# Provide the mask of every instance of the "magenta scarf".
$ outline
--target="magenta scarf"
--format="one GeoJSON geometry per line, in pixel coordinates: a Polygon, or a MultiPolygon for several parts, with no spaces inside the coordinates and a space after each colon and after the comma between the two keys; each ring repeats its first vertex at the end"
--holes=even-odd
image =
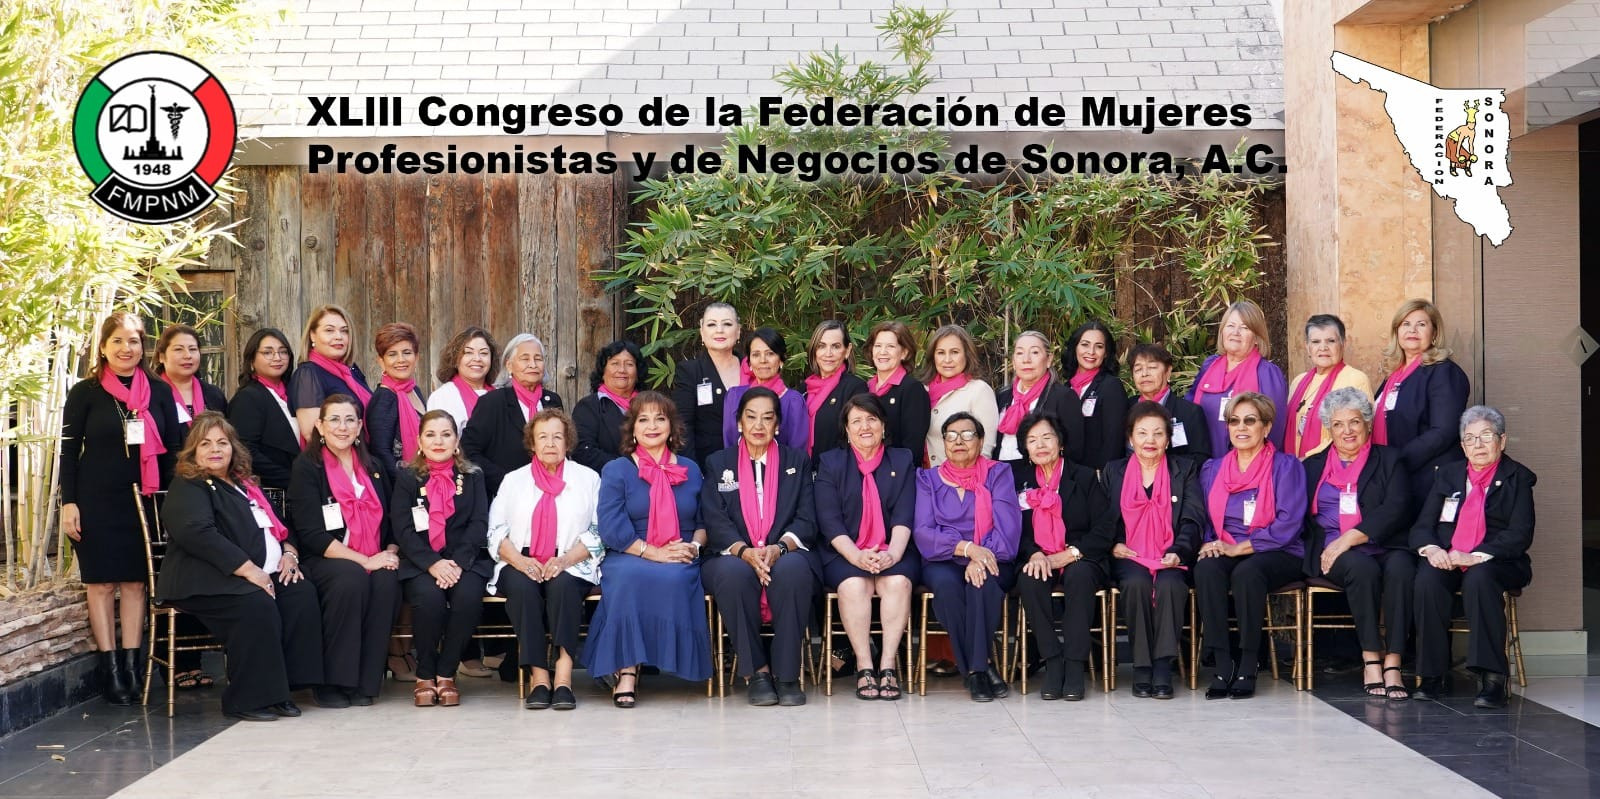
{"type": "Polygon", "coordinates": [[[1120,489],[1119,507],[1124,524],[1126,546],[1139,554],[1132,559],[1154,574],[1163,568],[1161,561],[1174,539],[1172,519],[1171,484],[1166,453],[1162,454],[1148,497],[1144,491],[1142,481],[1142,466],[1137,458],[1129,458],[1120,489]]]}
{"type": "Polygon", "coordinates": [[[846,370],[842,365],[831,377],[822,377],[818,375],[808,375],[805,379],[805,395],[808,413],[811,423],[807,428],[807,443],[806,448],[809,455],[814,449],[814,431],[817,415],[829,396],[836,388],[846,370]]]}
{"type": "Polygon", "coordinates": [[[450,382],[456,389],[468,416],[472,414],[480,397],[479,393],[458,373],[450,382]]]}
{"type": "MultiPolygon", "coordinates": [[[[192,409],[191,418],[196,417],[201,413],[205,412],[204,394],[202,385],[197,376],[192,376],[190,384],[192,395],[192,409]]],[[[163,373],[160,378],[171,387],[177,405],[184,406],[182,396],[177,386],[167,374],[163,373]]]]}
{"type": "Polygon", "coordinates": [[[755,494],[754,464],[745,441],[741,438],[738,444],[738,475],[740,504],[752,546],[759,548],[766,546],[766,539],[772,528],[777,499],[778,475],[776,445],[769,445],[767,452],[769,462],[763,486],[762,496],[759,502],[755,494]]]}
{"type": "Polygon", "coordinates": [[[892,372],[887,380],[882,380],[875,374],[868,382],[869,392],[875,396],[882,397],[893,387],[899,385],[907,375],[904,365],[898,367],[892,372]]]}
{"type": "Polygon", "coordinates": [[[1099,370],[1085,370],[1080,366],[1069,380],[1069,384],[1076,394],[1081,398],[1088,387],[1099,373],[1099,370]]]}
{"type": "Polygon", "coordinates": [[[525,388],[518,380],[513,379],[510,384],[514,391],[516,397],[522,406],[526,417],[530,419],[539,411],[542,398],[542,382],[537,384],[534,389],[525,388]]]}
{"type": "Polygon", "coordinates": [[[886,447],[880,447],[870,459],[864,459],[855,448],[850,448],[862,481],[861,493],[862,513],[855,542],[858,549],[865,551],[884,551],[887,547],[887,532],[881,500],[874,474],[884,458],[886,447]]]}
{"type": "Polygon", "coordinates": [[[271,534],[280,543],[286,540],[289,532],[287,528],[276,515],[264,494],[254,481],[241,481],[246,496],[265,513],[271,524],[271,534]]]}
{"type": "Polygon", "coordinates": [[[611,401],[625,414],[629,411],[633,395],[624,397],[612,391],[609,387],[602,383],[596,390],[597,395],[607,398],[611,401]]]}
{"type": "Polygon", "coordinates": [[[788,390],[782,379],[781,369],[770,378],[765,380],[760,380],[755,377],[749,366],[748,358],[740,360],[740,378],[741,384],[752,388],[757,387],[769,388],[781,398],[788,390]]]}
{"type": "Polygon", "coordinates": [[[947,379],[941,376],[935,376],[930,382],[927,387],[930,397],[930,407],[937,407],[941,399],[948,394],[965,386],[971,380],[967,374],[963,373],[947,379]]]}
{"type": "Polygon", "coordinates": [[[938,469],[939,475],[957,487],[975,495],[974,528],[972,542],[981,547],[983,539],[993,526],[992,497],[985,480],[994,461],[980,455],[972,467],[961,468],[954,466],[952,461],[946,460],[938,469]]]}
{"type": "Polygon", "coordinates": [[[1457,523],[1452,534],[1451,543],[1452,550],[1467,553],[1473,552],[1482,542],[1486,534],[1486,495],[1498,470],[1499,460],[1484,470],[1474,469],[1469,463],[1467,469],[1468,489],[1458,511],[1457,523]]]}
{"type": "Polygon", "coordinates": [[[396,395],[399,408],[398,423],[402,446],[401,461],[409,461],[417,454],[420,416],[410,401],[415,389],[415,380],[400,381],[385,374],[380,379],[380,385],[388,388],[396,395]]]}
{"type": "Polygon", "coordinates": [[[566,486],[564,479],[565,459],[561,462],[552,474],[541,461],[534,460],[530,468],[533,479],[541,494],[535,506],[531,521],[531,532],[529,550],[530,556],[542,563],[556,555],[558,517],[557,512],[557,499],[566,486]]]}
{"type": "Polygon", "coordinates": [[[1389,440],[1386,421],[1387,394],[1398,391],[1402,382],[1411,375],[1421,366],[1423,358],[1419,356],[1408,365],[1391,373],[1386,379],[1376,398],[1375,405],[1375,416],[1373,430],[1373,440],[1379,445],[1389,445],[1389,440]]]}
{"type": "Polygon", "coordinates": [[[1059,487],[1065,464],[1058,460],[1052,473],[1048,473],[1041,467],[1035,466],[1035,474],[1038,487],[1025,490],[1026,499],[1033,512],[1032,519],[1034,541],[1046,555],[1054,555],[1066,549],[1066,528],[1064,522],[1063,505],[1059,492],[1059,487]]]}
{"type": "Polygon", "coordinates": [[[1259,348],[1253,346],[1251,351],[1241,363],[1231,369],[1227,365],[1228,358],[1224,353],[1213,359],[1209,366],[1200,377],[1198,389],[1195,402],[1199,405],[1200,395],[1205,393],[1227,395],[1246,392],[1255,392],[1259,390],[1259,381],[1258,370],[1261,360],[1259,348]]]}
{"type": "Polygon", "coordinates": [[[141,493],[146,496],[154,495],[161,488],[158,456],[167,452],[161,438],[161,432],[149,407],[151,388],[149,380],[143,367],[134,370],[131,386],[125,388],[109,367],[102,367],[99,382],[105,391],[128,408],[134,417],[144,421],[144,437],[139,452],[141,493]]]}
{"type": "Polygon", "coordinates": [[[1053,373],[1048,372],[1042,378],[1035,382],[1034,386],[1026,392],[1021,389],[1020,380],[1014,380],[1011,402],[1003,413],[997,427],[1000,434],[1017,435],[1021,422],[1028,414],[1029,406],[1040,398],[1053,378],[1053,373]]]}
{"type": "Polygon", "coordinates": [[[1321,442],[1323,430],[1319,410],[1324,399],[1331,389],[1345,365],[1342,361],[1325,376],[1310,404],[1303,434],[1298,432],[1295,420],[1302,401],[1315,377],[1314,369],[1308,372],[1296,387],[1288,400],[1289,416],[1289,426],[1285,433],[1285,450],[1298,459],[1305,459],[1321,442]]]}
{"type": "Polygon", "coordinates": [[[1225,530],[1224,517],[1228,496],[1256,488],[1255,510],[1247,531],[1266,527],[1275,517],[1275,503],[1273,467],[1277,450],[1270,441],[1265,443],[1247,471],[1240,471],[1237,450],[1231,449],[1220,461],[1216,476],[1208,496],[1208,507],[1218,538],[1230,546],[1235,543],[1234,536],[1225,530]]]}
{"type": "Polygon", "coordinates": [[[429,475],[423,492],[428,501],[428,514],[429,522],[427,531],[430,548],[437,553],[444,549],[446,541],[446,523],[455,511],[455,494],[456,490],[454,460],[428,461],[429,475]]]}
{"type": "Polygon", "coordinates": [[[365,408],[371,397],[371,392],[355,378],[352,370],[348,365],[332,360],[313,349],[308,357],[308,361],[322,368],[342,380],[351,391],[361,408],[365,408]]]}
{"type": "MultiPolygon", "coordinates": [[[[1370,440],[1362,448],[1355,459],[1347,465],[1343,463],[1337,452],[1331,446],[1327,452],[1327,461],[1320,477],[1310,494],[1309,515],[1316,516],[1318,499],[1323,484],[1330,483],[1342,490],[1346,488],[1353,490],[1357,483],[1359,476],[1369,460],[1372,444],[1370,440]]],[[[1338,514],[1339,531],[1341,535],[1356,527],[1362,518],[1358,508],[1354,515],[1338,514]]]]}
{"type": "Polygon", "coordinates": [[[275,380],[256,374],[253,378],[261,384],[266,387],[282,401],[286,406],[288,403],[288,397],[287,388],[283,381],[279,380],[275,380]]]}
{"type": "Polygon", "coordinates": [[[677,503],[671,487],[684,483],[688,477],[686,468],[678,463],[676,455],[668,451],[663,462],[657,462],[644,448],[637,448],[635,452],[639,475],[649,486],[649,508],[646,543],[652,546],[661,547],[675,541],[682,540],[679,524],[677,503]]]}
{"type": "Polygon", "coordinates": [[[365,556],[376,555],[381,547],[380,529],[383,516],[383,502],[358,457],[352,452],[356,474],[363,491],[358,500],[354,485],[334,454],[324,445],[322,459],[331,493],[343,512],[348,534],[347,547],[365,556]]]}

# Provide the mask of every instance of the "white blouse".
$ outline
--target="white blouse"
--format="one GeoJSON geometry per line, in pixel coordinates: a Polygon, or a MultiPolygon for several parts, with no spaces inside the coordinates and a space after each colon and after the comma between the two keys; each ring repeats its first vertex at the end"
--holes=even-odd
{"type": "Polygon", "coordinates": [[[992,452],[999,436],[998,425],[1000,417],[993,389],[983,380],[971,379],[965,385],[941,397],[940,402],[931,409],[930,427],[925,440],[927,453],[931,467],[939,467],[946,458],[941,428],[946,418],[960,412],[970,412],[981,424],[985,431],[981,453],[986,457],[992,452]]]}
{"type": "MultiPolygon", "coordinates": [[[[458,430],[464,429],[469,417],[468,413],[459,391],[453,383],[447,382],[432,392],[427,398],[426,407],[427,411],[442,410],[449,412],[456,421],[458,430]]],[[[475,391],[480,398],[487,393],[486,389],[475,391]]]]}
{"type": "MultiPolygon", "coordinates": [[[[567,569],[567,573],[591,583],[599,583],[599,566],[606,550],[598,534],[597,512],[600,477],[594,470],[568,459],[562,472],[566,486],[556,498],[557,519],[556,550],[559,556],[577,544],[588,549],[590,558],[567,569]]],[[[532,516],[542,493],[533,479],[531,469],[542,466],[536,462],[509,472],[505,477],[491,505],[488,524],[488,550],[497,564],[487,591],[493,596],[501,569],[505,566],[499,551],[501,541],[508,538],[518,551],[530,547],[532,516]]]]}

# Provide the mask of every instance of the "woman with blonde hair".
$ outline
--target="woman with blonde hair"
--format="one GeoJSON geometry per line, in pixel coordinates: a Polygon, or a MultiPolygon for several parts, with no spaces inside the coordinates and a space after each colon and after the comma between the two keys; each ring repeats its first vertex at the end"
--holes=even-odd
{"type": "MultiPolygon", "coordinates": [[[[1207,424],[1213,456],[1219,457],[1228,453],[1228,426],[1225,422],[1224,408],[1233,396],[1249,392],[1261,393],[1272,402],[1274,409],[1287,406],[1287,383],[1281,369],[1270,361],[1271,343],[1265,315],[1258,305],[1248,300],[1239,300],[1230,305],[1219,323],[1217,353],[1203,363],[1187,398],[1202,408],[1207,424]]],[[[1270,430],[1269,439],[1276,449],[1282,450],[1285,424],[1277,424],[1270,430]]]]}
{"type": "Polygon", "coordinates": [[[349,313],[340,306],[331,304],[316,308],[308,315],[302,343],[306,359],[297,366],[289,379],[288,397],[302,438],[307,438],[321,417],[322,402],[332,394],[344,394],[354,398],[363,413],[372,396],[365,376],[353,358],[353,330],[349,313]]]}
{"type": "Polygon", "coordinates": [[[1413,500],[1419,504],[1431,488],[1436,467],[1465,460],[1457,440],[1457,424],[1467,406],[1470,383],[1465,373],[1450,357],[1452,351],[1441,343],[1444,335],[1441,315],[1434,304],[1424,299],[1411,299],[1402,304],[1392,319],[1390,339],[1383,356],[1389,372],[1376,396],[1372,438],[1376,443],[1399,450],[1404,470],[1409,474],[1413,500]]]}

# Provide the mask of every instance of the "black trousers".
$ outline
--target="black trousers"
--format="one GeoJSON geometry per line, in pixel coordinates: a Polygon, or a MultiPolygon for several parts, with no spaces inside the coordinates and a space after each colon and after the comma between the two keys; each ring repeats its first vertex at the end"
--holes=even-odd
{"type": "Polygon", "coordinates": [[[1346,551],[1335,560],[1324,577],[1342,587],[1351,611],[1359,645],[1363,651],[1404,653],[1413,615],[1414,582],[1417,568],[1417,556],[1407,550],[1389,549],[1375,556],[1354,550],[1346,551]],[[1380,620],[1385,630],[1380,634],[1380,620]]]}
{"type": "Polygon", "coordinates": [[[1135,668],[1152,668],[1154,660],[1178,658],[1181,647],[1180,642],[1189,589],[1186,573],[1178,568],[1159,569],[1153,578],[1147,567],[1133,560],[1117,559],[1113,561],[1113,575],[1121,594],[1119,598],[1133,651],[1135,668]]]}
{"type": "Polygon", "coordinates": [[[399,610],[400,590],[397,571],[381,569],[370,573],[354,561],[316,557],[303,562],[302,569],[316,586],[322,607],[325,685],[356,690],[364,696],[376,697],[381,689],[391,631],[399,610]]]}
{"type": "Polygon", "coordinates": [[[1018,593],[1029,620],[1039,655],[1048,660],[1064,655],[1068,660],[1087,661],[1091,650],[1091,631],[1097,607],[1095,593],[1105,586],[1105,577],[1098,566],[1079,559],[1045,580],[1039,580],[1018,569],[1016,580],[1018,593]],[[1059,612],[1051,596],[1054,590],[1061,590],[1065,596],[1059,612]],[[1055,631],[1058,623],[1061,629],[1060,638],[1055,631]]]}
{"type": "Polygon", "coordinates": [[[501,569],[497,584],[497,592],[505,596],[507,613],[517,636],[520,665],[548,669],[552,666],[546,641],[547,630],[552,644],[566,650],[575,660],[582,661],[582,645],[580,631],[584,600],[594,585],[565,571],[545,583],[535,582],[525,574],[508,566],[501,569]]]}
{"type": "Polygon", "coordinates": [[[952,561],[933,561],[925,564],[923,570],[923,583],[933,594],[932,607],[937,619],[947,632],[958,668],[964,674],[986,670],[990,664],[990,648],[995,633],[999,628],[1005,597],[1015,582],[1015,566],[1013,562],[998,563],[999,576],[986,579],[981,587],[975,588],[966,582],[964,577],[965,567],[952,561]]]}
{"type": "Polygon", "coordinates": [[[1451,640],[1448,631],[1457,590],[1461,591],[1464,614],[1469,627],[1467,667],[1474,671],[1509,674],[1505,652],[1507,629],[1502,592],[1525,587],[1531,580],[1531,570],[1523,563],[1496,559],[1472,567],[1463,572],[1458,569],[1441,570],[1425,563],[1418,564],[1415,585],[1417,644],[1416,672],[1423,677],[1442,677],[1448,669],[1451,658],[1451,640]]]}
{"type": "Polygon", "coordinates": [[[1302,578],[1302,557],[1279,550],[1236,557],[1223,556],[1199,559],[1194,568],[1196,598],[1203,629],[1203,647],[1215,653],[1220,672],[1231,657],[1241,676],[1253,676],[1257,671],[1267,597],[1270,592],[1302,578]],[[1230,594],[1239,632],[1238,655],[1233,657],[1229,644],[1229,604],[1230,594]]]}
{"type": "Polygon", "coordinates": [[[482,616],[486,579],[472,571],[463,571],[457,583],[449,589],[440,588],[434,578],[426,571],[403,582],[406,602],[413,606],[412,624],[417,660],[416,676],[419,680],[440,677],[454,678],[466,643],[470,640],[482,616]]]}
{"type": "Polygon", "coordinates": [[[288,701],[291,688],[319,685],[323,682],[321,623],[317,591],[308,579],[286,585],[275,581],[276,600],[260,589],[244,595],[213,595],[189,597],[173,603],[185,614],[190,614],[225,646],[227,683],[220,698],[224,712],[245,712],[288,701]]]}
{"type": "Polygon", "coordinates": [[[763,623],[760,612],[761,586],[754,569],[740,558],[729,556],[715,556],[702,564],[702,581],[713,596],[738,656],[738,675],[748,677],[768,665],[778,681],[793,682],[799,679],[803,646],[819,581],[805,556],[797,551],[780,555],[773,565],[766,595],[772,616],[773,634],[770,663],[760,634],[763,623]]]}

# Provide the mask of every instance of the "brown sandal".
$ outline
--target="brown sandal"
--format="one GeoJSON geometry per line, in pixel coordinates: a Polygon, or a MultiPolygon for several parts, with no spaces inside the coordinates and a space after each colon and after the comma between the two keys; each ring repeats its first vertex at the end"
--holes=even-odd
{"type": "Polygon", "coordinates": [[[460,694],[456,687],[454,678],[438,678],[437,683],[437,691],[441,706],[449,707],[458,706],[460,702],[460,694]]]}
{"type": "Polygon", "coordinates": [[[420,679],[416,681],[413,693],[415,706],[420,707],[430,707],[436,705],[439,699],[437,684],[432,680],[420,679]]]}

